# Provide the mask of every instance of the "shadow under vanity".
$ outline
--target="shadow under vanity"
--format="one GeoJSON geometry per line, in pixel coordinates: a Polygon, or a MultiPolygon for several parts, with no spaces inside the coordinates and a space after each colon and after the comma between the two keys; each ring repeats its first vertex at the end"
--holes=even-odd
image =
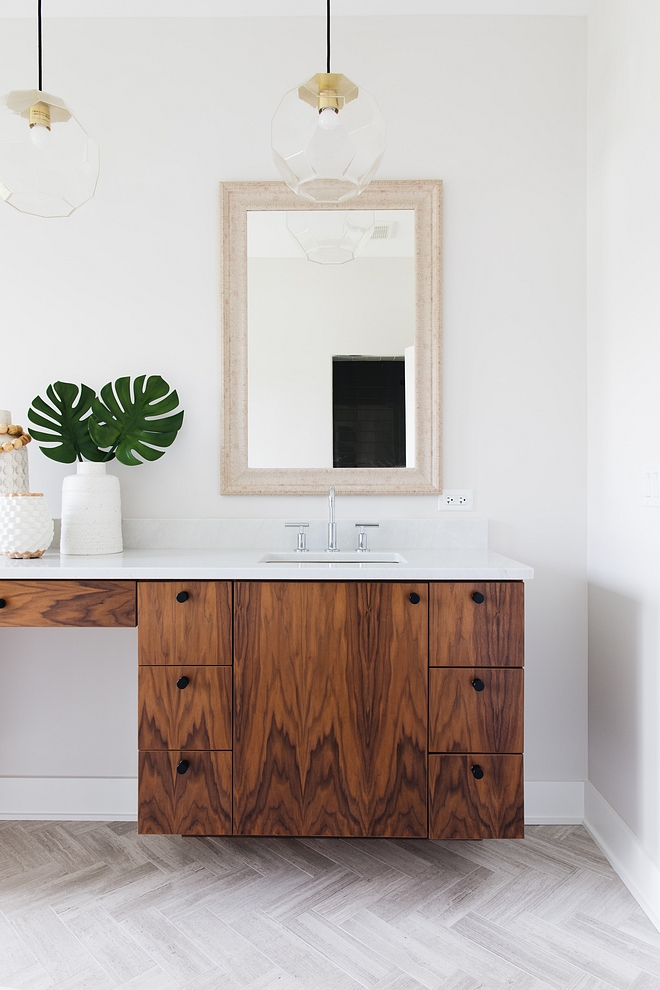
{"type": "Polygon", "coordinates": [[[466,839],[517,838],[523,835],[523,710],[524,588],[522,580],[407,580],[382,579],[382,569],[345,580],[346,568],[339,568],[333,581],[312,566],[301,579],[239,580],[195,580],[62,579],[40,575],[25,580],[25,565],[0,577],[0,626],[138,627],[139,675],[139,831],[153,834],[283,836],[386,836],[466,839]]]}

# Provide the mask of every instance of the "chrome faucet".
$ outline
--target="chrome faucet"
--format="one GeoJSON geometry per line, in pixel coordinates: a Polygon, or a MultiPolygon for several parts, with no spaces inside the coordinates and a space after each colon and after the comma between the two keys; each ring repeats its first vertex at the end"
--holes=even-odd
{"type": "Polygon", "coordinates": [[[339,552],[337,540],[337,526],[335,512],[335,489],[332,485],[329,489],[329,512],[328,535],[328,539],[327,552],[339,552]]]}

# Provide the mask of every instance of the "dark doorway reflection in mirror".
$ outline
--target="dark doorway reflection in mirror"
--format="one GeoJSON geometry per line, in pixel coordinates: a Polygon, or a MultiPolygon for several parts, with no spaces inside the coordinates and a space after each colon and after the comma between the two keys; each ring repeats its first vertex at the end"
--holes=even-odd
{"type": "Polygon", "coordinates": [[[333,357],[333,468],[369,467],[406,467],[406,431],[405,356],[382,356],[341,355],[333,357]]]}

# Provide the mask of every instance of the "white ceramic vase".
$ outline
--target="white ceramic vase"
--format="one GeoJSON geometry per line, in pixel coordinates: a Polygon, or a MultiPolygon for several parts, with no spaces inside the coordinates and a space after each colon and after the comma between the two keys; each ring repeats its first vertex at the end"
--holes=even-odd
{"type": "Polygon", "coordinates": [[[111,554],[123,552],[121,520],[121,499],[119,479],[115,476],[106,474],[106,463],[81,462],[77,466],[77,474],[64,477],[62,493],[62,512],[60,550],[61,554],[82,555],[111,554]]]}
{"type": "Polygon", "coordinates": [[[40,558],[52,543],[54,532],[53,522],[44,495],[37,493],[28,494],[20,493],[0,494],[0,551],[6,556],[14,558],[40,558]]]}
{"type": "MultiPolygon", "coordinates": [[[[20,450],[15,450],[8,452],[0,451],[0,494],[9,493],[18,493],[27,494],[29,490],[29,475],[27,446],[23,446],[20,450]]],[[[8,424],[12,422],[11,411],[0,409],[0,423],[8,424]]]]}

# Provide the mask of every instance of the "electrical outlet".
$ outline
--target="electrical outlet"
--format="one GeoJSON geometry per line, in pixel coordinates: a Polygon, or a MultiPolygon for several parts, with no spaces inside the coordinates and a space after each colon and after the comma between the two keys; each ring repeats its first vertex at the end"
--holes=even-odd
{"type": "Polygon", "coordinates": [[[650,507],[660,507],[660,468],[656,465],[643,465],[643,505],[650,507]]]}
{"type": "Polygon", "coordinates": [[[445,489],[439,497],[438,502],[438,509],[444,511],[458,510],[467,511],[473,510],[473,490],[453,490],[445,489]]]}

